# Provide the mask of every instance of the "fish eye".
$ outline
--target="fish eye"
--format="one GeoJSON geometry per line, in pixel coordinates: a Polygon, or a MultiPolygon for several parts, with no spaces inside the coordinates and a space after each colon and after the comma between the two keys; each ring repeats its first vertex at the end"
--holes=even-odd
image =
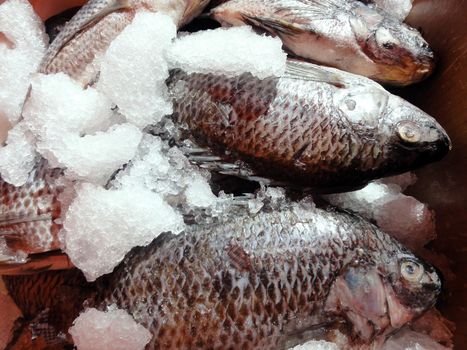
{"type": "Polygon", "coordinates": [[[400,267],[401,271],[401,274],[403,278],[410,282],[418,282],[421,280],[424,273],[425,272],[424,267],[420,264],[414,261],[410,260],[405,260],[407,261],[402,262],[400,267]]]}
{"type": "Polygon", "coordinates": [[[421,131],[418,125],[415,123],[411,121],[405,121],[397,124],[397,131],[396,129],[397,134],[402,141],[410,144],[419,142],[421,138],[421,131]]]}
{"type": "Polygon", "coordinates": [[[393,43],[388,42],[384,42],[386,43],[383,43],[383,47],[386,49],[390,50],[394,48],[395,47],[393,43]]]}

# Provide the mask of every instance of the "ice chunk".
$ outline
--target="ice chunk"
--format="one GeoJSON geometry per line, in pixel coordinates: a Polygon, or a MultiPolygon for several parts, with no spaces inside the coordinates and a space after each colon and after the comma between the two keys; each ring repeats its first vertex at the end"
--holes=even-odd
{"type": "Polygon", "coordinates": [[[412,4],[413,0],[374,0],[375,5],[379,8],[388,13],[388,15],[402,21],[407,17],[410,12],[412,8],[412,4]]]}
{"type": "Polygon", "coordinates": [[[15,127],[8,132],[7,145],[0,148],[0,173],[3,180],[15,186],[21,186],[25,184],[35,164],[36,152],[35,153],[34,142],[28,134],[24,123],[18,123],[15,127]]]}
{"type": "Polygon", "coordinates": [[[28,126],[33,134],[37,137],[39,141],[47,140],[50,133],[59,133],[63,130],[78,133],[91,133],[102,130],[110,125],[113,114],[111,101],[95,89],[89,88],[85,90],[76,82],[67,75],[62,73],[48,75],[38,74],[32,79],[31,86],[31,93],[25,105],[24,116],[28,126]]]}
{"type": "Polygon", "coordinates": [[[189,183],[185,191],[186,200],[188,205],[195,208],[200,207],[204,208],[212,206],[217,202],[217,197],[213,194],[209,184],[204,177],[195,175],[191,183],[189,183]]]}
{"type": "Polygon", "coordinates": [[[67,175],[75,179],[81,179],[100,184],[105,184],[113,173],[120,167],[131,159],[135,154],[142,135],[141,131],[136,127],[127,123],[113,126],[106,132],[98,132],[93,135],[88,135],[81,137],[71,134],[64,138],[62,145],[52,149],[42,149],[43,144],[38,145],[38,150],[43,154],[51,150],[59,165],[67,167],[67,175]]]}
{"type": "Polygon", "coordinates": [[[290,349],[297,350],[337,350],[339,349],[337,345],[333,343],[324,341],[317,341],[313,340],[301,345],[296,346],[290,349]]]}
{"type": "Polygon", "coordinates": [[[370,220],[375,222],[382,230],[390,234],[403,243],[408,246],[415,249],[421,248],[427,243],[435,238],[435,232],[434,215],[427,205],[420,202],[413,197],[402,194],[400,185],[387,185],[380,182],[371,183],[361,190],[352,192],[324,196],[331,204],[357,213],[370,220]]]}
{"type": "Polygon", "coordinates": [[[29,2],[25,0],[9,0],[0,5],[0,116],[6,117],[12,124],[16,123],[20,116],[23,103],[29,87],[31,73],[36,71],[44,54],[48,44],[48,40],[43,23],[33,10],[29,2]]]}
{"type": "Polygon", "coordinates": [[[138,13],[131,24],[112,42],[102,62],[98,87],[103,92],[118,106],[120,111],[128,121],[142,128],[149,124],[153,124],[159,121],[164,115],[172,113],[172,106],[165,82],[169,74],[167,64],[165,60],[165,53],[176,33],[176,27],[171,18],[158,13],[138,13]]]}
{"type": "Polygon", "coordinates": [[[121,124],[110,126],[118,120],[111,109],[111,102],[103,94],[92,88],[84,90],[67,75],[61,73],[53,75],[38,75],[33,79],[30,97],[25,105],[24,112],[25,123],[36,139],[37,151],[55,167],[64,167],[68,169],[67,175],[76,179],[82,179],[92,182],[102,184],[106,182],[113,172],[131,159],[134,155],[142,136],[141,130],[130,124],[121,124]]]}
{"type": "Polygon", "coordinates": [[[93,281],[98,277],[111,271],[123,258],[126,253],[134,246],[143,246],[148,244],[162,232],[170,231],[178,234],[183,228],[183,220],[180,214],[176,212],[163,200],[161,196],[145,188],[136,186],[117,190],[108,190],[89,184],[82,184],[77,190],[77,196],[68,209],[64,222],[66,251],[74,265],[81,269],[89,281],[93,281]]]}
{"type": "Polygon", "coordinates": [[[105,350],[143,350],[151,338],[151,333],[145,328],[137,323],[126,311],[119,309],[112,309],[106,312],[100,311],[90,307],[78,316],[69,331],[78,350],[92,350],[96,349],[105,350]]]}
{"type": "Polygon", "coordinates": [[[191,164],[182,152],[177,147],[171,147],[157,136],[145,135],[139,147],[137,155],[125,170],[116,175],[116,179],[112,184],[117,188],[130,188],[136,186],[141,185],[161,195],[173,206],[183,206],[187,211],[201,207],[205,208],[215,206],[217,198],[212,192],[208,183],[209,177],[209,173],[191,164]]]}
{"type": "Polygon", "coordinates": [[[264,78],[268,76],[280,76],[285,72],[286,56],[282,49],[282,43],[280,39],[254,33],[250,27],[246,26],[241,27],[223,28],[203,31],[183,36],[176,41],[170,50],[168,55],[170,65],[175,68],[180,68],[189,73],[195,72],[204,73],[223,74],[231,76],[239,75],[245,72],[249,72],[260,78],[264,78]]]}
{"type": "Polygon", "coordinates": [[[10,296],[8,296],[0,278],[0,308],[1,312],[0,323],[0,349],[5,349],[10,339],[13,335],[13,329],[15,325],[15,321],[21,316],[21,313],[10,296]]]}

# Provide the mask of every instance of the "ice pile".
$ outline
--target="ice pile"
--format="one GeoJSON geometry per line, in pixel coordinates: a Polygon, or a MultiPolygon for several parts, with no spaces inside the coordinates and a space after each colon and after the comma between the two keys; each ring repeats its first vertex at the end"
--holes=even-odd
{"type": "Polygon", "coordinates": [[[405,245],[415,249],[419,249],[435,238],[435,230],[434,213],[430,210],[426,204],[420,202],[415,198],[402,193],[414,180],[413,176],[409,174],[402,176],[394,177],[387,180],[382,180],[371,183],[361,190],[347,193],[328,195],[324,196],[331,204],[354,212],[372,221],[385,232],[393,236],[405,245]]]}
{"type": "Polygon", "coordinates": [[[167,231],[178,233],[183,229],[183,218],[157,194],[143,187],[134,187],[115,190],[107,190],[91,184],[81,184],[77,190],[77,196],[69,208],[64,221],[66,251],[74,265],[82,270],[89,282],[104,274],[111,272],[133,246],[143,246],[148,244],[161,233],[167,231]]]}
{"type": "Polygon", "coordinates": [[[83,312],[74,322],[69,331],[78,350],[93,350],[97,349],[104,350],[143,350],[151,338],[150,332],[142,326],[136,323],[132,317],[124,310],[113,308],[106,312],[99,311],[95,309],[91,308],[83,312]]]}
{"type": "Polygon", "coordinates": [[[135,17],[131,25],[125,28],[121,34],[112,42],[102,62],[98,88],[110,98],[118,107],[120,111],[128,121],[141,128],[159,122],[166,114],[171,114],[172,110],[165,81],[169,75],[165,54],[173,39],[176,35],[176,27],[171,18],[161,14],[147,13],[139,13],[135,17]]]}
{"type": "Polygon", "coordinates": [[[248,72],[260,78],[271,76],[279,76],[285,72],[286,55],[282,48],[282,43],[280,39],[257,34],[248,26],[221,28],[199,32],[183,36],[176,41],[169,51],[168,55],[171,66],[189,72],[222,74],[233,76],[248,72]]]}
{"type": "Polygon", "coordinates": [[[27,0],[9,0],[0,5],[0,116],[6,117],[12,124],[16,124],[19,118],[24,100],[28,91],[31,73],[36,71],[48,45],[48,41],[43,23],[33,10],[33,8],[27,0]]]}

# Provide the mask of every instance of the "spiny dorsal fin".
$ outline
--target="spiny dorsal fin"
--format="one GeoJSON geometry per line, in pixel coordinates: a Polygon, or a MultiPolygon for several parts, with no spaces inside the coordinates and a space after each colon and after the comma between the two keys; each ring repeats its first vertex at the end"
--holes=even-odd
{"type": "Polygon", "coordinates": [[[47,67],[63,47],[69,42],[81,31],[101,18],[117,10],[130,7],[130,0],[89,0],[64,27],[62,31],[57,36],[48,49],[42,61],[39,71],[41,71],[47,67]]]}

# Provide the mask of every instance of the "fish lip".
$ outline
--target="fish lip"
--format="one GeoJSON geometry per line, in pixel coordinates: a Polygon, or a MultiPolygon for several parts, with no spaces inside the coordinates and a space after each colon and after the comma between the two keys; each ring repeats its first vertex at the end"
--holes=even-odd
{"type": "Polygon", "coordinates": [[[448,133],[444,133],[440,132],[440,138],[436,141],[434,145],[432,145],[433,150],[436,160],[440,160],[446,156],[452,148],[452,144],[451,140],[447,134],[448,133]]]}

